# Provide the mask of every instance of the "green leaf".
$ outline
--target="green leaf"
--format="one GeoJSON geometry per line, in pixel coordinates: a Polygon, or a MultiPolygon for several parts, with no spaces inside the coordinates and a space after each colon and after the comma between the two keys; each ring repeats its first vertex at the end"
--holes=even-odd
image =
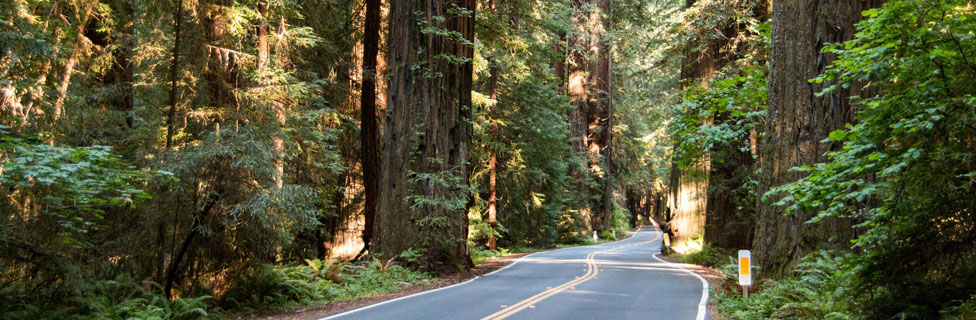
{"type": "Polygon", "coordinates": [[[842,141],[846,139],[849,133],[845,130],[841,129],[837,130],[836,130],[829,133],[828,139],[832,141],[842,141]]]}

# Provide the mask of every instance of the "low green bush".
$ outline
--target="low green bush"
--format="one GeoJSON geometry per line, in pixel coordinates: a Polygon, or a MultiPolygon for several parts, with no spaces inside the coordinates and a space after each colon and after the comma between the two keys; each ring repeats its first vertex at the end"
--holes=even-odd
{"type": "Polygon", "coordinates": [[[715,268],[721,267],[727,264],[729,257],[735,253],[733,249],[728,249],[715,247],[703,242],[700,234],[689,241],[700,243],[701,250],[685,254],[679,254],[673,253],[669,256],[673,257],[685,263],[705,266],[715,268]]]}
{"type": "Polygon", "coordinates": [[[431,282],[431,276],[426,273],[413,271],[404,267],[392,264],[393,260],[384,260],[374,259],[370,261],[351,263],[343,263],[335,261],[316,260],[306,260],[307,265],[276,266],[265,265],[254,268],[244,273],[224,295],[221,306],[234,313],[249,313],[259,310],[297,305],[318,304],[353,299],[373,295],[390,293],[414,284],[426,284],[431,282]]]}
{"type": "Polygon", "coordinates": [[[495,251],[489,250],[488,248],[480,246],[469,247],[469,253],[474,264],[477,265],[483,262],[488,259],[493,258],[500,257],[509,254],[507,249],[503,248],[499,248],[495,251]]]}
{"type": "Polygon", "coordinates": [[[941,311],[940,314],[944,319],[953,320],[957,320],[976,319],[976,294],[972,294],[968,300],[964,301],[960,301],[958,305],[946,308],[941,311]]]}
{"type": "Polygon", "coordinates": [[[78,320],[97,319],[152,319],[169,320],[200,319],[212,316],[211,311],[214,307],[211,296],[202,296],[191,298],[178,298],[170,300],[163,295],[161,286],[152,282],[140,282],[123,273],[114,279],[74,284],[76,289],[82,291],[83,295],[73,295],[57,303],[45,298],[25,294],[14,286],[6,286],[0,289],[0,319],[74,319],[78,320]]]}
{"type": "MultiPolygon", "coordinates": [[[[759,280],[748,300],[734,290],[717,291],[718,308],[723,313],[739,319],[859,319],[855,300],[849,291],[851,278],[851,273],[843,268],[843,260],[849,258],[850,254],[839,256],[827,251],[822,251],[807,256],[798,266],[792,278],[777,280],[759,280]]],[[[726,278],[736,279],[738,266],[733,258],[723,269],[726,278]]],[[[731,283],[736,283],[734,279],[731,283]]]]}
{"type": "Polygon", "coordinates": [[[595,244],[596,243],[591,236],[587,236],[580,234],[568,234],[560,236],[559,240],[558,247],[574,246],[595,244]]]}
{"type": "Polygon", "coordinates": [[[220,318],[229,315],[240,315],[295,306],[320,304],[394,292],[411,285],[432,283],[432,279],[429,274],[394,265],[391,260],[375,260],[365,262],[345,263],[336,261],[306,260],[307,265],[261,265],[242,271],[217,301],[207,295],[189,298],[179,297],[171,300],[166,298],[160,285],[152,282],[140,282],[126,275],[119,276],[114,279],[79,284],[75,287],[82,292],[56,304],[11,285],[0,288],[0,318],[17,320],[22,319],[149,319],[172,320],[220,318]]]}

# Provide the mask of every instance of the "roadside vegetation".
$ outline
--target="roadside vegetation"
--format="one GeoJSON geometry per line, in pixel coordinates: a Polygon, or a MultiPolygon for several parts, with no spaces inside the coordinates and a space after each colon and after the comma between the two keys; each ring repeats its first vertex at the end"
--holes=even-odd
{"type": "MultiPolygon", "coordinates": [[[[749,147],[741,138],[750,127],[750,110],[765,110],[766,140],[756,158],[794,156],[785,167],[760,165],[740,183],[709,185],[708,195],[727,195],[736,200],[731,221],[722,215],[722,207],[709,207],[707,219],[719,219],[726,229],[705,227],[704,235],[679,245],[681,261],[713,267],[724,274],[713,295],[721,313],[735,319],[973,319],[976,296],[976,246],[974,158],[976,70],[971,57],[976,56],[976,8],[971,1],[943,0],[939,1],[886,1],[863,9],[852,26],[851,38],[824,45],[818,54],[830,59],[823,69],[803,79],[813,87],[813,105],[830,106],[839,98],[850,100],[851,120],[834,123],[803,123],[787,109],[803,100],[781,100],[796,73],[767,63],[762,73],[743,68],[737,75],[716,75],[707,86],[685,90],[672,131],[680,159],[709,159],[712,165],[710,183],[737,175],[720,175],[725,162],[741,160],[722,145],[749,147]],[[758,279],[748,299],[743,298],[736,280],[735,250],[752,248],[758,279]],[[790,132],[808,125],[830,128],[815,140],[782,150],[782,138],[799,139],[816,131],[790,132]],[[722,237],[757,223],[756,232],[741,235],[755,240],[733,245],[722,237]],[[819,153],[803,159],[805,150],[801,146],[817,146],[819,153]],[[717,122],[730,114],[736,125],[727,127],[717,122]],[[730,106],[762,106],[756,109],[726,109],[730,106]],[[758,212],[751,211],[752,203],[760,204],[758,212]],[[790,118],[772,117],[785,112],[790,118]],[[748,81],[761,76],[770,80],[748,81]],[[761,99],[748,97],[758,92],[761,99]]],[[[784,5],[772,13],[772,33],[793,31],[790,22],[776,21],[803,7],[784,5]]],[[[803,46],[805,40],[779,42],[781,53],[803,46]]],[[[796,52],[778,59],[797,59],[796,52]]]]}
{"type": "MultiPolygon", "coordinates": [[[[315,259],[300,265],[258,265],[243,271],[233,285],[223,289],[219,299],[206,295],[198,295],[191,291],[178,293],[190,296],[167,299],[160,284],[141,281],[124,276],[115,279],[87,283],[76,288],[85,292],[84,298],[50,303],[40,297],[25,295],[16,291],[0,292],[0,312],[10,319],[218,319],[232,316],[260,314],[288,309],[299,306],[314,306],[399,291],[410,286],[430,284],[436,280],[429,273],[414,271],[406,267],[394,264],[392,259],[357,262],[324,261],[315,259]]],[[[209,291],[201,287],[200,291],[209,291]]]]}
{"type": "Polygon", "coordinates": [[[652,217],[672,234],[677,259],[718,269],[731,278],[729,256],[739,249],[752,249],[759,270],[752,298],[744,301],[729,281],[714,292],[721,311],[734,318],[877,319],[976,318],[976,4],[971,0],[862,0],[786,1],[758,0],[344,0],[8,0],[0,2],[0,319],[215,318],[255,314],[302,305],[320,305],[432,283],[441,275],[468,272],[477,263],[514,253],[610,241],[652,217]]]}

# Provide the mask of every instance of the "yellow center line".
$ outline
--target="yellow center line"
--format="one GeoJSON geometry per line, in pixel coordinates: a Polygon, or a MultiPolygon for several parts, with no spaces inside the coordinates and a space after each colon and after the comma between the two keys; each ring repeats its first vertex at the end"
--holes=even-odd
{"type": "Polygon", "coordinates": [[[569,288],[587,281],[596,277],[599,272],[598,264],[594,258],[597,254],[604,253],[628,247],[650,243],[657,240],[660,236],[659,233],[653,240],[622,246],[600,251],[596,251],[588,254],[585,260],[587,264],[587,272],[583,276],[559,286],[547,290],[519,302],[495,313],[480,319],[483,320],[497,320],[504,319],[527,308],[533,307],[537,303],[569,288]]]}
{"type": "Polygon", "coordinates": [[[499,319],[503,319],[526,308],[535,303],[544,300],[550,296],[563,291],[570,287],[571,287],[588,280],[595,276],[598,272],[593,257],[597,252],[594,252],[589,254],[586,258],[588,268],[586,274],[583,276],[559,286],[549,289],[508,307],[493,314],[483,318],[480,320],[499,319]]]}

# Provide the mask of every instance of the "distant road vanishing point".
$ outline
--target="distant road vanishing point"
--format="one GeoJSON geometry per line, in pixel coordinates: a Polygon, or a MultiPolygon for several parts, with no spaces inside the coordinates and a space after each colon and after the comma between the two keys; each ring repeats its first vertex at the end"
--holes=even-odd
{"type": "Polygon", "coordinates": [[[331,316],[323,319],[479,319],[486,320],[509,319],[674,319],[706,320],[707,282],[700,276],[656,257],[662,245],[662,234],[656,227],[643,227],[630,238],[617,242],[547,251],[529,255],[500,270],[460,284],[396,299],[331,316]]]}

